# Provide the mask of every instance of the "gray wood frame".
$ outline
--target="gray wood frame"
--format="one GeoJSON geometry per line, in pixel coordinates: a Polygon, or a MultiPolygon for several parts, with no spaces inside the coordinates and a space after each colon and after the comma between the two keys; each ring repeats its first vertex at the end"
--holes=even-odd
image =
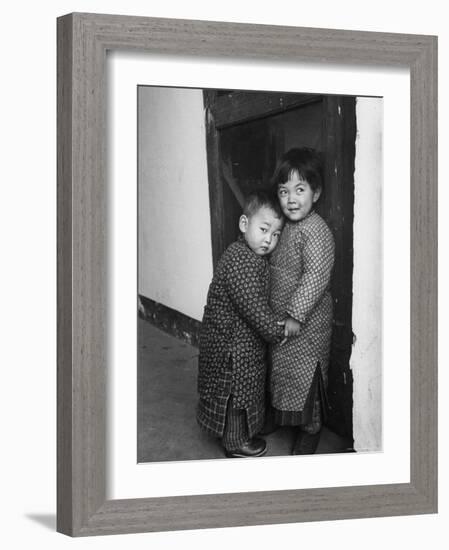
{"type": "Polygon", "coordinates": [[[58,18],[58,483],[57,530],[73,536],[188,529],[431,513],[437,511],[437,38],[433,36],[394,34],[209,22],[76,13],[58,18]],[[106,51],[115,49],[183,55],[256,58],[284,61],[320,61],[334,63],[377,64],[409,67],[411,72],[411,383],[411,483],[302,490],[295,490],[119,500],[106,501],[106,399],[105,390],[108,364],[105,321],[107,293],[107,195],[105,121],[106,92],[105,63],[106,51]]]}

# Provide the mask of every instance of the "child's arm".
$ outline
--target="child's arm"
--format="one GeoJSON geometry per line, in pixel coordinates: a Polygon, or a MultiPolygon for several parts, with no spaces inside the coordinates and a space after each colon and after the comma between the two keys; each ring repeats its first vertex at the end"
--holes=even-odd
{"type": "Polygon", "coordinates": [[[329,285],[334,261],[334,243],[332,235],[327,226],[322,226],[318,232],[308,235],[304,244],[303,251],[303,274],[300,280],[298,288],[293,295],[287,311],[288,315],[297,321],[301,323],[305,322],[307,318],[318,302],[329,285]]]}
{"type": "Polygon", "coordinates": [[[268,297],[265,291],[263,264],[252,262],[245,262],[243,271],[242,264],[236,262],[230,266],[227,275],[227,284],[229,295],[240,316],[267,342],[276,343],[283,339],[284,331],[284,327],[275,316],[268,304],[268,297]]]}

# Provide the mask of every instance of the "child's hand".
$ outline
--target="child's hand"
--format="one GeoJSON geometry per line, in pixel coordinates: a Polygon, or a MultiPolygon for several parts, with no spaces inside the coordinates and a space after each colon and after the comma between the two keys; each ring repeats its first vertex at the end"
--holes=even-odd
{"type": "Polygon", "coordinates": [[[301,326],[299,322],[295,319],[288,317],[285,322],[284,333],[284,334],[286,338],[298,336],[300,333],[301,326]]]}
{"type": "MultiPolygon", "coordinates": [[[[281,321],[277,321],[277,324],[285,327],[286,321],[287,320],[283,320],[281,321]]],[[[284,337],[280,343],[281,347],[288,339],[287,336],[284,336],[284,337]]]]}

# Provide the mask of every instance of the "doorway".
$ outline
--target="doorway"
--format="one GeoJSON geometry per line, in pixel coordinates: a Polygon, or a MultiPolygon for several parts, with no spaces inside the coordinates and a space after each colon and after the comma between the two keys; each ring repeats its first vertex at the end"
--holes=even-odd
{"type": "Polygon", "coordinates": [[[252,92],[233,90],[203,90],[206,119],[206,132],[211,223],[212,253],[214,267],[227,246],[234,241],[238,233],[238,221],[244,196],[251,190],[269,185],[277,160],[289,148],[306,146],[315,148],[324,153],[324,189],[316,209],[330,227],[335,239],[335,261],[331,289],[334,305],[334,321],[329,370],[329,399],[330,413],[327,425],[339,435],[353,440],[352,419],[352,402],[353,380],[349,363],[353,341],[352,320],[353,228],[354,206],[354,170],[356,130],[355,97],[288,93],[252,92]]]}

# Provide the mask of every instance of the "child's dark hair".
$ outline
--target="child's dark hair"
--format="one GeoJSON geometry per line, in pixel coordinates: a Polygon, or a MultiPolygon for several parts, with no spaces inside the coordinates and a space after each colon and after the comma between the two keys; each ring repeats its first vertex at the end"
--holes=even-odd
{"type": "Polygon", "coordinates": [[[245,197],[243,208],[243,214],[249,217],[253,215],[263,207],[269,208],[275,213],[278,218],[282,218],[283,216],[278,199],[273,192],[266,190],[258,190],[252,192],[245,197]]]}
{"type": "Polygon", "coordinates": [[[278,185],[287,182],[292,174],[297,173],[299,177],[308,182],[313,192],[323,188],[322,165],[322,155],[314,149],[306,147],[301,148],[295,148],[291,149],[282,156],[273,176],[272,181],[272,185],[276,191],[278,185]]]}

